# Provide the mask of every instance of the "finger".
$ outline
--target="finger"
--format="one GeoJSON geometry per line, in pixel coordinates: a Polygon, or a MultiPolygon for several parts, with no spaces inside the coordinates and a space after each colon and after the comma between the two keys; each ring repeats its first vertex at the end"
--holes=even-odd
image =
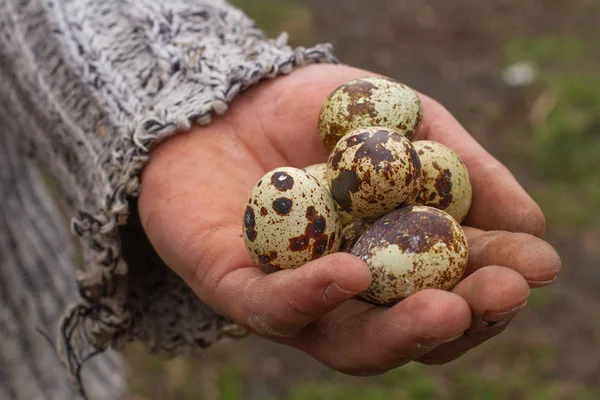
{"type": "Polygon", "coordinates": [[[428,364],[439,364],[446,363],[457,358],[473,348],[502,332],[518,312],[525,307],[530,292],[527,283],[519,273],[508,268],[496,266],[488,266],[478,270],[458,285],[452,292],[466,299],[473,312],[471,325],[464,335],[452,342],[443,345],[422,357],[417,361],[428,364]]]}
{"type": "Polygon", "coordinates": [[[266,276],[255,267],[237,268],[231,271],[216,281],[212,290],[206,282],[200,290],[205,298],[208,292],[214,292],[207,297],[217,310],[254,332],[265,337],[278,338],[293,336],[301,329],[369,287],[371,282],[371,274],[367,266],[357,258],[345,253],[336,253],[311,262],[297,269],[279,271],[266,276]]]}
{"type": "Polygon", "coordinates": [[[443,106],[426,96],[422,96],[424,108],[424,120],[417,138],[436,141],[449,147],[455,151],[466,165],[469,171],[473,192],[473,202],[469,213],[465,221],[467,225],[487,230],[504,230],[512,232],[524,232],[540,237],[545,233],[545,220],[542,212],[537,204],[522,187],[508,169],[485,150],[443,106]]]}
{"type": "Polygon", "coordinates": [[[377,307],[356,301],[347,303],[303,331],[301,336],[302,342],[295,344],[329,366],[346,374],[359,375],[370,375],[382,373],[397,367],[425,354],[441,344],[453,340],[467,329],[471,322],[471,312],[465,300],[456,294],[437,290],[424,290],[413,295],[391,308],[377,307]]]}
{"type": "Polygon", "coordinates": [[[499,335],[507,329],[513,317],[508,317],[496,323],[489,323],[479,319],[474,325],[475,334],[470,330],[466,331],[463,336],[452,342],[443,345],[437,348],[423,356],[415,360],[420,363],[428,365],[443,365],[457,359],[472,349],[478,346],[492,338],[499,335]]]}
{"type": "Polygon", "coordinates": [[[556,280],[561,270],[561,261],[559,256],[552,246],[546,242],[534,236],[522,233],[512,233],[504,231],[495,231],[487,232],[468,227],[464,227],[469,243],[469,258],[467,268],[464,277],[468,276],[482,267],[490,265],[499,265],[513,269],[523,276],[531,288],[541,287],[550,284],[556,280]]]}

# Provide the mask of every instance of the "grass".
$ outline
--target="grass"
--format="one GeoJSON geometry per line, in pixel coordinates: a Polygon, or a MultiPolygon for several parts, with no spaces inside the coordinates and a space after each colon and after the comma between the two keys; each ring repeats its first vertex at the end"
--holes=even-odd
{"type": "Polygon", "coordinates": [[[550,223],[564,229],[600,229],[600,187],[597,174],[600,169],[600,112],[600,72],[596,67],[600,54],[592,39],[573,36],[561,36],[543,35],[539,36],[514,38],[506,44],[504,51],[507,64],[514,62],[527,61],[535,65],[539,73],[539,79],[532,91],[536,98],[531,111],[528,132],[518,144],[526,165],[535,175],[539,183],[533,194],[546,212],[550,223]]]}
{"type": "Polygon", "coordinates": [[[596,388],[582,386],[578,387],[552,378],[550,373],[556,357],[553,348],[544,344],[531,343],[504,345],[495,345],[490,343],[448,367],[440,368],[411,364],[379,377],[369,379],[365,381],[337,376],[332,382],[318,382],[296,388],[292,392],[288,400],[324,400],[328,399],[361,400],[408,399],[412,400],[427,399],[453,400],[472,399],[501,400],[516,399],[536,399],[543,400],[566,399],[581,400],[597,398],[600,394],[596,388]]]}
{"type": "Polygon", "coordinates": [[[314,41],[314,30],[312,14],[308,6],[297,0],[233,0],[231,3],[241,9],[261,27],[269,36],[275,36],[283,32],[287,32],[290,37],[290,43],[293,45],[312,46],[314,41]]]}
{"type": "MultiPolygon", "coordinates": [[[[558,365],[558,356],[555,348],[549,343],[528,339],[517,343],[487,343],[449,366],[443,367],[429,367],[413,363],[377,377],[367,378],[354,378],[335,373],[325,378],[302,382],[291,388],[286,398],[280,398],[268,393],[263,395],[278,400],[424,400],[430,399],[451,400],[501,400],[518,399],[551,400],[590,400],[600,398],[600,388],[562,381],[553,374],[558,365]]],[[[131,395],[128,400],[148,400],[152,399],[171,400],[244,400],[245,378],[254,367],[246,360],[232,360],[219,366],[210,365],[211,371],[207,371],[207,367],[201,360],[185,357],[166,362],[146,354],[137,346],[128,349],[130,366],[137,372],[130,376],[131,395]]]]}
{"type": "Polygon", "coordinates": [[[244,371],[239,365],[235,364],[224,369],[218,376],[218,387],[221,394],[221,400],[243,400],[243,383],[244,371]]]}

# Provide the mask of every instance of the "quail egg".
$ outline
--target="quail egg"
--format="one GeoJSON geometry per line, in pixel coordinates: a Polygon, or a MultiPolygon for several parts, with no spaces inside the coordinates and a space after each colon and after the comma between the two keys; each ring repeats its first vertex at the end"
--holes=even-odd
{"type": "Polygon", "coordinates": [[[322,107],[319,118],[319,133],[322,141],[327,151],[331,151],[340,138],[355,129],[370,126],[380,126],[392,129],[411,140],[413,140],[421,123],[423,116],[422,104],[417,94],[407,86],[390,78],[380,77],[367,77],[350,81],[336,89],[328,98],[322,107]]]}
{"type": "Polygon", "coordinates": [[[340,245],[342,227],[340,217],[336,209],[336,205],[328,189],[312,176],[299,169],[288,167],[273,169],[263,176],[252,190],[243,219],[243,229],[245,244],[253,260],[266,272],[272,272],[282,269],[295,268],[330,253],[337,252],[340,245]]]}
{"type": "Polygon", "coordinates": [[[385,127],[369,127],[355,130],[346,135],[338,142],[329,156],[327,168],[327,181],[332,194],[341,209],[349,213],[355,218],[378,217],[398,207],[414,204],[421,186],[421,166],[419,158],[410,141],[393,130],[385,127]]]}
{"type": "MultiPolygon", "coordinates": [[[[326,175],[327,167],[327,163],[319,163],[303,168],[303,171],[311,175],[317,179],[322,185],[328,188],[328,185],[326,175]]],[[[354,218],[347,212],[343,210],[336,205],[342,221],[342,225],[345,226],[349,224],[354,218]]]]}
{"type": "Polygon", "coordinates": [[[327,164],[325,163],[317,163],[319,164],[314,164],[307,167],[303,168],[303,171],[311,175],[316,178],[319,182],[326,186],[327,186],[326,176],[327,164]]]}
{"type": "Polygon", "coordinates": [[[360,298],[379,305],[392,305],[421,290],[429,288],[450,290],[459,282],[466,268],[468,256],[467,239],[460,225],[449,215],[441,210],[424,206],[411,206],[393,211],[378,220],[361,236],[353,247],[350,253],[366,262],[372,272],[373,282],[369,289],[359,295],[360,298]]]}
{"type": "Polygon", "coordinates": [[[443,210],[460,222],[464,220],[470,208],[472,199],[472,190],[468,170],[456,153],[444,145],[431,141],[417,141],[413,143],[421,161],[423,181],[421,190],[417,199],[417,204],[429,206],[443,210]]]}
{"type": "Polygon", "coordinates": [[[352,248],[365,231],[376,221],[369,219],[362,218],[360,219],[355,219],[342,229],[342,236],[341,243],[339,251],[344,252],[350,253],[352,248]]]}

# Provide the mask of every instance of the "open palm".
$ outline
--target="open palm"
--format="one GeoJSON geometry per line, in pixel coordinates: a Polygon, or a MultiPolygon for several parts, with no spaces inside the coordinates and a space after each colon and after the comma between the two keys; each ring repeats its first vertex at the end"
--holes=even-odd
{"type": "Polygon", "coordinates": [[[455,149],[469,169],[474,189],[473,207],[465,222],[470,248],[469,265],[463,281],[451,292],[427,290],[415,294],[391,308],[377,307],[351,298],[371,285],[369,268],[360,260],[348,254],[336,253],[311,262],[299,268],[266,275],[256,268],[245,247],[242,235],[242,219],[250,191],[259,178],[271,169],[282,166],[302,167],[326,161],[327,157],[317,133],[317,119],[320,108],[329,93],[348,80],[373,74],[343,66],[319,65],[303,68],[286,77],[263,83],[238,97],[225,115],[217,118],[207,127],[195,127],[166,141],[155,149],[143,175],[139,204],[142,223],[151,243],[164,261],[192,287],[199,298],[215,310],[260,335],[305,351],[334,369],[356,375],[378,374],[413,360],[428,363],[448,362],[500,332],[526,303],[530,288],[550,284],[559,274],[560,260],[552,248],[540,238],[544,230],[544,218],[538,207],[503,166],[480,147],[443,107],[423,95],[424,119],[418,138],[437,141],[455,149]]]}

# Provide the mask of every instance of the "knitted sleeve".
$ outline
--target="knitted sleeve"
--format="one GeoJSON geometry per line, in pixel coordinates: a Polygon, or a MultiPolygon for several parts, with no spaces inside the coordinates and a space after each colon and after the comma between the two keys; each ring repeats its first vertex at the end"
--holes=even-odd
{"type": "Polygon", "coordinates": [[[200,302],[181,280],[160,261],[145,238],[137,218],[135,200],[139,191],[139,177],[151,149],[168,136],[191,127],[191,123],[208,124],[213,114],[222,114],[238,93],[262,80],[289,73],[296,67],[311,63],[336,62],[326,44],[309,49],[288,47],[285,35],[273,40],[266,37],[248,17],[222,0],[1,0],[0,5],[0,103],[4,112],[0,114],[0,124],[19,127],[1,133],[17,137],[21,155],[34,161],[57,182],[61,197],[72,216],[71,230],[81,240],[84,262],[78,274],[80,301],[64,312],[59,339],[59,349],[71,371],[76,374],[84,361],[92,355],[126,340],[142,340],[151,350],[173,355],[190,348],[206,347],[221,337],[239,333],[235,326],[200,302]]]}

